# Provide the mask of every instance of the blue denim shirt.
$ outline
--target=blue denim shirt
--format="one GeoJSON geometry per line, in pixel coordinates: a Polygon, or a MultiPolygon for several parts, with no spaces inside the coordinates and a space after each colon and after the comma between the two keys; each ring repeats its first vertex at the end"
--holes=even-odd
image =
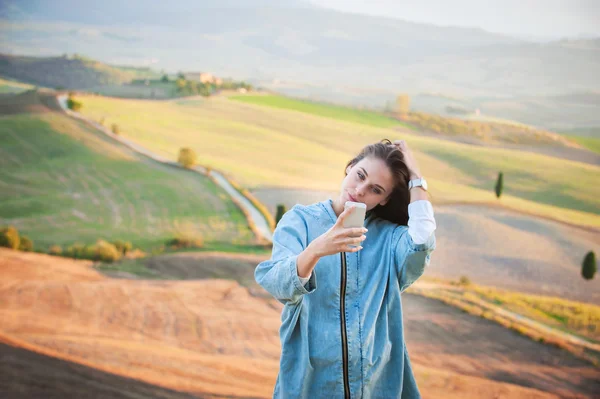
{"type": "Polygon", "coordinates": [[[279,372],[274,390],[273,398],[344,398],[345,391],[349,389],[350,398],[421,398],[414,378],[404,340],[401,293],[422,275],[435,247],[435,237],[433,233],[426,244],[415,244],[408,233],[408,227],[394,224],[369,214],[365,221],[367,239],[362,243],[363,249],[356,253],[344,253],[346,260],[346,275],[345,296],[341,298],[342,272],[342,259],[340,253],[320,258],[307,284],[303,286],[298,278],[296,259],[310,242],[331,228],[337,220],[331,199],[307,206],[296,205],[282,217],[274,233],[272,257],[256,266],[255,280],[279,301],[285,305],[282,312],[280,334],[282,349],[279,372]],[[342,327],[341,299],[345,301],[345,326],[342,327]],[[343,362],[344,343],[347,347],[347,369],[343,362]],[[343,327],[347,340],[343,341],[343,327]]]}

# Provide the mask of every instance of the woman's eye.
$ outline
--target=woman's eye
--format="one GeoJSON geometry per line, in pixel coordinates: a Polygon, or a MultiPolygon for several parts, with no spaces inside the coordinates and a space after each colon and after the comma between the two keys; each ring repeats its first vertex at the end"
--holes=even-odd
{"type": "Polygon", "coordinates": [[[364,176],[360,173],[358,173],[358,178],[359,176],[360,180],[364,180],[364,176]]]}
{"type": "Polygon", "coordinates": [[[374,189],[373,191],[375,194],[379,194],[382,192],[378,189],[374,189]]]}

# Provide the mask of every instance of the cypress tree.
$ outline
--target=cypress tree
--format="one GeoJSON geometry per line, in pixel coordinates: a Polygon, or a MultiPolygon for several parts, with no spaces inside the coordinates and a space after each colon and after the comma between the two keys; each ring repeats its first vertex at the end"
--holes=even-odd
{"type": "Polygon", "coordinates": [[[287,211],[285,205],[283,204],[279,204],[277,205],[276,220],[276,224],[278,224],[281,219],[286,212],[287,211]]]}
{"type": "Polygon", "coordinates": [[[595,254],[592,250],[586,254],[586,255],[583,261],[582,268],[582,275],[584,279],[588,280],[592,280],[597,270],[597,266],[596,261],[595,254]]]}
{"type": "Polygon", "coordinates": [[[500,198],[503,188],[503,173],[501,172],[499,172],[498,178],[496,183],[495,190],[497,198],[500,198]]]}

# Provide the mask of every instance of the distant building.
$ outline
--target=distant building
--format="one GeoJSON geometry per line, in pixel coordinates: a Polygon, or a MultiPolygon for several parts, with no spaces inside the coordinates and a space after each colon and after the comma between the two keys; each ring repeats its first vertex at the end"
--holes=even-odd
{"type": "Polygon", "coordinates": [[[222,79],[215,76],[209,73],[203,72],[187,72],[183,74],[186,80],[194,81],[204,83],[212,83],[218,86],[222,85],[222,79]]]}

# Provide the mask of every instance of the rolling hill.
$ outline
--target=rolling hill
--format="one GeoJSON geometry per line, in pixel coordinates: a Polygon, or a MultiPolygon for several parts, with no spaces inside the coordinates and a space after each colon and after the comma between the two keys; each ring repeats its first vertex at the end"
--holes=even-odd
{"type": "MultiPolygon", "coordinates": [[[[106,277],[91,268],[89,263],[35,254],[22,253],[0,248],[0,316],[3,321],[0,327],[0,341],[68,362],[72,365],[81,365],[141,381],[126,388],[116,379],[107,379],[104,373],[91,373],[80,366],[77,373],[85,373],[91,380],[72,379],[72,384],[92,384],[107,389],[109,384],[115,395],[125,393],[127,389],[153,392],[147,384],[153,384],[156,396],[178,397],[159,390],[156,386],[190,393],[201,397],[270,398],[277,374],[280,349],[279,334],[281,303],[255,295],[235,281],[218,279],[181,281],[114,280],[106,277]]],[[[562,350],[533,341],[486,320],[474,317],[430,299],[403,295],[407,342],[419,387],[425,397],[465,398],[498,397],[523,398],[592,397],[598,388],[599,371],[562,350]]],[[[31,381],[33,372],[30,367],[15,375],[15,384],[31,381]]],[[[235,259],[224,255],[222,261],[234,264],[235,259]]],[[[206,271],[210,272],[210,258],[206,258],[206,271]]],[[[37,368],[49,363],[46,358],[37,368]]]]}
{"type": "Polygon", "coordinates": [[[60,111],[53,93],[30,91],[16,96],[0,99],[0,185],[0,226],[13,225],[33,240],[36,248],[45,250],[51,244],[68,245],[78,242],[93,244],[98,239],[131,241],[135,246],[145,250],[160,248],[167,240],[178,236],[203,237],[206,245],[253,243],[254,239],[243,214],[224,191],[207,178],[197,173],[156,163],[119,144],[85,124],[68,117],[60,111]]]}
{"type": "Polygon", "coordinates": [[[357,87],[416,93],[435,91],[468,96],[529,96],[533,94],[557,95],[580,90],[598,89],[595,71],[599,68],[598,40],[565,40],[542,44],[532,43],[477,29],[434,26],[395,19],[338,12],[299,1],[257,1],[224,3],[215,1],[202,2],[184,1],[175,9],[159,2],[150,7],[140,0],[128,2],[126,7],[116,0],[95,4],[91,13],[88,5],[62,0],[48,4],[31,1],[10,1],[5,4],[3,15],[7,23],[2,30],[5,40],[3,47],[9,53],[36,54],[41,39],[45,45],[44,54],[75,52],[114,64],[146,64],[153,60],[157,68],[169,70],[210,70],[220,75],[269,81],[275,79],[340,87],[357,87]],[[51,35],[53,41],[43,40],[51,35]]]}
{"type": "Polygon", "coordinates": [[[599,126],[598,113],[587,105],[570,101],[558,106],[544,98],[600,89],[596,71],[600,69],[600,39],[567,39],[544,43],[529,42],[477,29],[435,26],[396,19],[339,12],[318,7],[305,1],[276,2],[271,0],[182,2],[175,9],[166,3],[154,2],[147,8],[147,2],[136,0],[124,3],[113,0],[91,5],[67,0],[51,2],[9,0],[3,3],[0,13],[5,21],[0,27],[3,38],[0,51],[12,54],[37,55],[57,55],[76,52],[110,64],[147,65],[173,72],[184,70],[210,71],[220,76],[248,80],[257,86],[265,86],[290,95],[348,101],[354,91],[361,92],[353,99],[359,104],[382,107],[400,92],[411,93],[437,92],[466,98],[488,115],[514,119],[546,128],[599,126]],[[302,94],[289,92],[278,83],[302,86],[302,94]],[[379,93],[367,100],[372,91],[379,93]]]}
{"type": "Polygon", "coordinates": [[[94,368],[48,356],[18,347],[0,343],[0,373],[3,377],[0,381],[0,391],[5,397],[13,399],[28,399],[33,398],[56,399],[75,398],[102,399],[106,398],[117,399],[128,399],[135,397],[169,399],[192,399],[198,396],[163,388],[132,379],[100,371],[94,368]]]}
{"type": "Polygon", "coordinates": [[[136,78],[156,78],[158,74],[147,68],[121,67],[110,66],[100,62],[80,56],[38,57],[16,56],[4,54],[0,54],[0,76],[6,77],[26,83],[43,87],[71,89],[82,89],[100,86],[115,85],[128,82],[136,78]]]}
{"type": "Polygon", "coordinates": [[[13,80],[6,79],[0,78],[0,94],[8,94],[19,93],[30,90],[34,88],[32,85],[13,80]]]}
{"type": "Polygon", "coordinates": [[[95,120],[105,119],[109,123],[116,123],[123,128],[123,135],[156,152],[174,160],[180,146],[192,146],[200,156],[200,163],[216,168],[232,175],[248,188],[278,187],[336,191],[343,175],[343,166],[363,145],[385,138],[406,138],[415,151],[423,173],[432,183],[432,200],[438,203],[466,202],[499,205],[525,212],[585,226],[600,227],[600,208],[598,186],[592,182],[600,180],[600,167],[521,151],[469,145],[439,140],[399,127],[392,129],[289,110],[242,103],[223,97],[204,99],[195,98],[165,102],[121,100],[92,96],[80,97],[84,104],[83,113],[95,120]],[[505,174],[505,189],[501,202],[494,198],[493,189],[499,170],[505,174]]]}

